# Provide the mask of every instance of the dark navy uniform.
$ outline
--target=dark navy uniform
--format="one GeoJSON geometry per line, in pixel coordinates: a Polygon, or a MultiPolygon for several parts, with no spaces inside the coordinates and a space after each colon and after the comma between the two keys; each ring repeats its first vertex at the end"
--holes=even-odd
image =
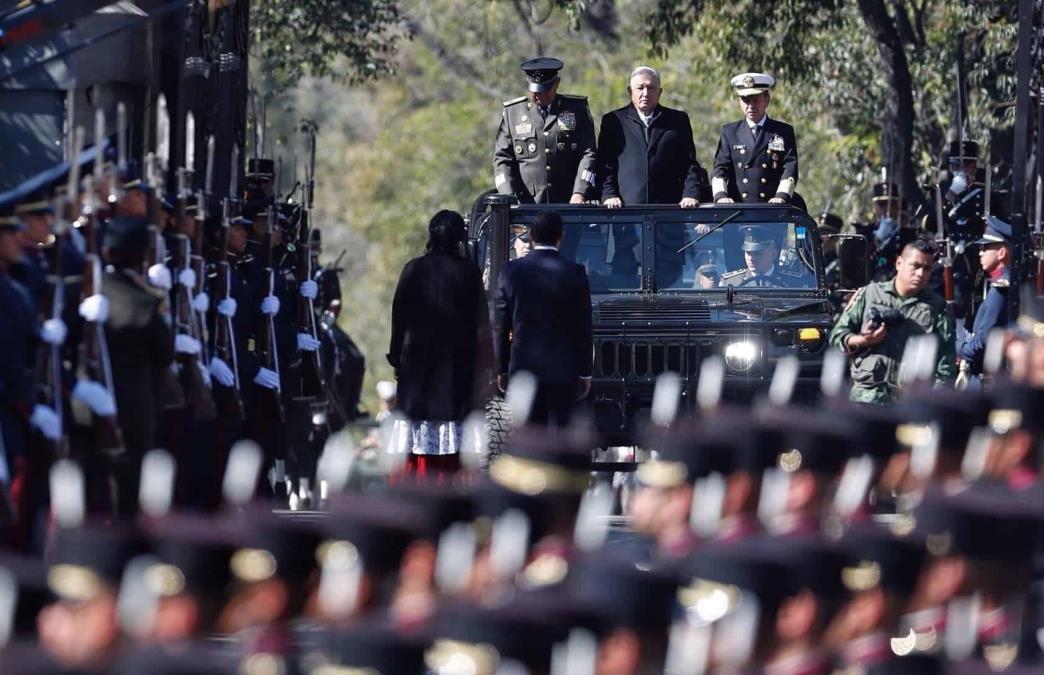
{"type": "MultiPolygon", "coordinates": [[[[772,119],[766,115],[758,124],[759,130],[755,132],[745,119],[725,125],[722,129],[716,152],[712,181],[713,197],[715,201],[727,197],[742,203],[763,203],[778,197],[790,202],[799,176],[797,143],[794,128],[787,123],[772,119]]],[[[774,82],[770,76],[751,73],[734,77],[733,84],[740,96],[754,95],[767,92],[774,82]]]]}
{"type": "MultiPolygon", "coordinates": [[[[989,282],[990,286],[985,298],[976,311],[972,329],[957,345],[957,356],[970,364],[971,373],[980,374],[982,370],[987,337],[993,328],[1007,326],[1007,298],[1009,290],[1008,270],[1005,268],[999,276],[989,282]]],[[[991,216],[983,237],[975,243],[981,246],[993,244],[1007,244],[1010,239],[1011,226],[998,218],[991,216]]]]}
{"type": "MultiPolygon", "coordinates": [[[[521,97],[505,102],[494,148],[494,182],[499,193],[514,195],[520,203],[568,203],[575,192],[590,197],[596,182],[596,144],[594,123],[585,97],[558,93],[544,112],[528,97],[521,97]]],[[[549,91],[557,82],[562,62],[556,59],[534,59],[521,64],[530,82],[530,91],[538,92],[549,91]]]]}

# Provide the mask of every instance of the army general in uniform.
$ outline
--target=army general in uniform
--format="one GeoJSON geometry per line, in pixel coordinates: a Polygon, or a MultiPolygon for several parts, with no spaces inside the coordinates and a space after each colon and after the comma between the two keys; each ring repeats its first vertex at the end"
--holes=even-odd
{"type": "Polygon", "coordinates": [[[742,237],[742,249],[744,256],[745,267],[721,275],[720,286],[787,287],[798,287],[804,284],[801,276],[782,269],[779,263],[779,245],[768,229],[760,226],[745,226],[740,229],[742,237]]]}
{"type": "Polygon", "coordinates": [[[731,82],[739,97],[744,119],[725,125],[722,129],[716,152],[712,181],[713,200],[719,203],[790,203],[793,199],[798,206],[804,208],[799,196],[795,199],[794,191],[799,175],[795,129],[791,125],[768,117],[766,112],[769,105],[774,78],[761,73],[746,73],[734,77],[731,82]]]}
{"type": "Polygon", "coordinates": [[[529,95],[505,102],[494,150],[494,181],[498,192],[515,196],[519,203],[582,203],[592,196],[596,180],[596,145],[594,123],[585,97],[557,93],[563,62],[554,58],[536,58],[525,62],[520,66],[527,76],[529,95]]]}

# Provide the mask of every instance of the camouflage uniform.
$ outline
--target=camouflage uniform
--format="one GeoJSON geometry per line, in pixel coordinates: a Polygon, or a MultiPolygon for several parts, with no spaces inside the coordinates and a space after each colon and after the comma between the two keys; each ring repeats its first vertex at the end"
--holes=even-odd
{"type": "Polygon", "coordinates": [[[832,346],[846,351],[846,341],[849,336],[860,332],[869,315],[870,308],[897,309],[907,320],[900,325],[888,327],[884,341],[880,344],[852,355],[851,374],[853,385],[850,397],[854,401],[887,405],[897,394],[899,363],[907,341],[911,337],[929,333],[938,335],[940,342],[935,375],[936,381],[952,381],[956,376],[954,323],[943,298],[928,289],[908,298],[900,297],[892,280],[869,284],[858,291],[842,313],[831,332],[829,341],[832,346]]]}

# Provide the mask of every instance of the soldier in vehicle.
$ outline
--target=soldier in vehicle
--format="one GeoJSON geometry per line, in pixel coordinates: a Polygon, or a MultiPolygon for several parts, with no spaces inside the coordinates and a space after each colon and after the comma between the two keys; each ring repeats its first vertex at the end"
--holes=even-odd
{"type": "Polygon", "coordinates": [[[557,58],[535,58],[524,62],[521,66],[527,77],[529,95],[505,102],[500,125],[495,143],[493,160],[495,188],[502,194],[512,195],[521,203],[584,203],[593,192],[596,182],[596,145],[594,123],[585,97],[558,93],[559,72],[565,65],[557,58]]]}
{"type": "MultiPolygon", "coordinates": [[[[714,201],[718,203],[791,203],[799,174],[795,130],[790,124],[767,117],[767,111],[771,98],[770,90],[776,81],[772,76],[759,73],[744,73],[733,78],[731,82],[739,97],[744,119],[725,125],[719,139],[711,181],[714,201]]],[[[803,200],[793,200],[797,206],[804,208],[803,200]]]]}
{"type": "Polygon", "coordinates": [[[720,283],[721,276],[717,266],[714,262],[708,262],[699,266],[696,271],[696,281],[695,288],[700,289],[708,289],[718,287],[720,283]]]}
{"type": "Polygon", "coordinates": [[[720,286],[782,287],[800,285],[800,277],[782,270],[779,266],[779,246],[769,230],[761,226],[748,226],[741,228],[743,252],[746,268],[732,271],[721,275],[720,286]]]}

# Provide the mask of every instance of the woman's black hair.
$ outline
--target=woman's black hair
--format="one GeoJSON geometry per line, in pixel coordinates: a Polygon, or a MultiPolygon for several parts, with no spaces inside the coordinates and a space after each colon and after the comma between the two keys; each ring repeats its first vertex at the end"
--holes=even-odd
{"type": "Polygon", "coordinates": [[[462,216],[458,212],[443,209],[436,213],[430,220],[428,229],[429,237],[426,247],[426,253],[441,253],[460,256],[462,254],[460,244],[466,239],[466,227],[462,216]]]}

